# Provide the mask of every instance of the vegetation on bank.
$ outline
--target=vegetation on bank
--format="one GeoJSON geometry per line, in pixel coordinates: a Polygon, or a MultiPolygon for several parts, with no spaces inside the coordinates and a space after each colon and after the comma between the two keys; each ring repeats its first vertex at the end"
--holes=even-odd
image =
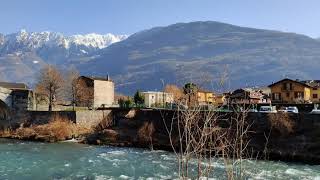
{"type": "Polygon", "coordinates": [[[48,142],[54,142],[66,140],[74,138],[79,138],[84,137],[88,134],[92,132],[92,129],[90,128],[78,125],[66,119],[62,118],[58,116],[56,116],[52,118],[48,124],[38,125],[34,125],[26,127],[20,127],[16,129],[12,130],[13,129],[8,129],[0,131],[0,137],[8,138],[12,138],[26,140],[32,140],[48,142]]]}

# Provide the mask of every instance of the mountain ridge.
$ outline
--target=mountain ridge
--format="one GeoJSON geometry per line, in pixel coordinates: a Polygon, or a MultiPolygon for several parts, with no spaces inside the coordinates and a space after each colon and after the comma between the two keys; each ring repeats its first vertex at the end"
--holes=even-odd
{"type": "Polygon", "coordinates": [[[162,88],[160,79],[164,79],[166,83],[177,83],[181,85],[185,82],[192,81],[201,81],[203,74],[207,74],[212,81],[204,87],[208,89],[217,89],[218,84],[220,77],[224,75],[224,71],[228,71],[228,83],[231,87],[223,87],[223,89],[231,89],[246,86],[255,86],[266,85],[283,77],[288,77],[303,79],[316,78],[319,58],[320,56],[320,42],[308,36],[294,33],[288,33],[279,31],[242,27],[219,22],[207,21],[205,22],[199,21],[188,23],[180,23],[162,27],[158,27],[136,33],[125,40],[101,50],[100,56],[84,64],[80,69],[85,66],[86,68],[83,72],[88,74],[95,73],[102,75],[109,73],[115,80],[121,84],[128,84],[127,86],[119,87],[119,91],[130,93],[137,89],[148,90],[158,90],[162,88]]]}
{"type": "Polygon", "coordinates": [[[54,36],[62,46],[50,46],[50,44],[29,51],[28,48],[18,51],[24,44],[18,43],[17,47],[9,47],[13,54],[7,53],[1,54],[1,47],[4,47],[4,35],[0,36],[0,74],[2,79],[16,81],[34,83],[35,74],[43,65],[48,63],[57,65],[64,70],[72,65],[77,67],[83,75],[105,76],[109,74],[116,83],[116,90],[126,94],[131,94],[138,89],[143,90],[162,90],[163,84],[172,83],[180,85],[191,81],[201,85],[204,89],[227,91],[239,87],[267,85],[284,77],[295,79],[319,79],[318,69],[320,68],[320,41],[305,35],[278,31],[244,27],[212,21],[198,21],[187,23],[179,23],[162,27],[157,27],[141,31],[124,38],[105,47],[98,41],[93,44],[88,40],[83,43],[73,44],[67,48],[59,35],[54,36]]]}

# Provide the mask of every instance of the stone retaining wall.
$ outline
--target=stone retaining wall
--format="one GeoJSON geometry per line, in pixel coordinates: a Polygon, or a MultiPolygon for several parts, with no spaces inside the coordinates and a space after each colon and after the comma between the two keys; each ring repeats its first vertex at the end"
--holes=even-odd
{"type": "Polygon", "coordinates": [[[110,116],[112,111],[110,110],[98,110],[94,111],[77,111],[76,114],[76,122],[77,124],[89,127],[95,127],[99,125],[99,123],[100,123],[105,120],[110,116]]]}
{"type": "Polygon", "coordinates": [[[40,125],[48,123],[52,120],[59,118],[61,119],[68,120],[77,124],[88,127],[95,127],[99,125],[102,121],[104,124],[108,124],[112,123],[113,118],[109,118],[111,115],[112,110],[95,110],[97,111],[90,110],[85,111],[54,111],[50,112],[46,111],[29,111],[21,112],[13,114],[6,120],[0,120],[0,129],[17,128],[21,126],[40,125]]]}

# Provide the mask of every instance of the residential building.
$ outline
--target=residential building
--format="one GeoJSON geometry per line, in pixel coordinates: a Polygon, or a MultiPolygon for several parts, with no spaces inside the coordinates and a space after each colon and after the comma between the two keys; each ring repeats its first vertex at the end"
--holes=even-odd
{"type": "Polygon", "coordinates": [[[300,81],[312,87],[311,90],[310,100],[314,103],[320,103],[320,80],[308,80],[304,81],[300,81]]]}
{"type": "Polygon", "coordinates": [[[269,86],[271,90],[271,99],[273,103],[308,103],[312,102],[311,94],[313,89],[312,86],[309,85],[302,81],[288,79],[286,78],[270,85],[269,86]]]}
{"type": "Polygon", "coordinates": [[[89,98],[87,98],[91,101],[89,102],[90,106],[94,108],[105,107],[109,107],[113,105],[114,103],[114,82],[107,76],[106,78],[100,77],[83,76],[79,77],[79,82],[83,81],[89,90],[84,94],[80,94],[80,96],[89,96],[89,98]]]}
{"type": "Polygon", "coordinates": [[[27,85],[22,83],[21,83],[1,82],[0,83],[0,87],[4,89],[7,89],[10,93],[5,103],[9,106],[12,110],[17,111],[33,110],[34,108],[34,95],[33,91],[29,89],[27,85]]]}
{"type": "Polygon", "coordinates": [[[205,105],[214,104],[215,99],[214,98],[214,93],[209,91],[202,90],[198,90],[197,93],[197,101],[198,105],[205,105]]]}
{"type": "Polygon", "coordinates": [[[214,105],[219,106],[221,106],[227,104],[227,96],[224,94],[218,94],[214,96],[214,105]]]}
{"type": "Polygon", "coordinates": [[[152,107],[163,106],[165,104],[172,103],[174,102],[174,98],[172,93],[161,92],[153,91],[145,91],[147,92],[142,92],[144,99],[145,107],[152,107]]]}
{"type": "Polygon", "coordinates": [[[264,93],[263,90],[262,90],[255,88],[241,88],[243,89],[238,89],[232,92],[229,97],[230,103],[235,104],[255,104],[270,103],[270,99],[268,94],[264,93]]]}

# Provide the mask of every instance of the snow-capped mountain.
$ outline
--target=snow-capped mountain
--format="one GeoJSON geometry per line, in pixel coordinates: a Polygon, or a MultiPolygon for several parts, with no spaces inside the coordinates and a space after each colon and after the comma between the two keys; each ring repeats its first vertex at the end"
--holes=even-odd
{"type": "MultiPolygon", "coordinates": [[[[88,48],[101,49],[106,47],[116,42],[122,41],[128,37],[127,35],[116,35],[110,34],[103,35],[92,33],[91,34],[79,35],[66,36],[60,33],[46,31],[42,32],[30,32],[30,33],[25,30],[20,30],[22,31],[16,33],[5,35],[0,36],[0,44],[2,47],[0,52],[5,53],[12,53],[17,51],[36,50],[40,48],[47,47],[58,47],[63,48],[67,50],[74,46],[84,46],[88,48]]],[[[78,49],[80,53],[86,51],[84,50],[78,49]]]]}
{"type": "Polygon", "coordinates": [[[30,82],[30,79],[33,80],[40,68],[45,64],[55,64],[62,68],[67,68],[71,65],[77,65],[89,61],[95,57],[99,56],[99,52],[100,50],[109,46],[114,43],[121,41],[127,38],[127,35],[120,35],[108,34],[102,35],[93,33],[82,35],[75,35],[67,36],[61,33],[45,31],[43,32],[28,32],[25,30],[20,30],[19,32],[5,35],[0,33],[0,80],[30,82]]]}

